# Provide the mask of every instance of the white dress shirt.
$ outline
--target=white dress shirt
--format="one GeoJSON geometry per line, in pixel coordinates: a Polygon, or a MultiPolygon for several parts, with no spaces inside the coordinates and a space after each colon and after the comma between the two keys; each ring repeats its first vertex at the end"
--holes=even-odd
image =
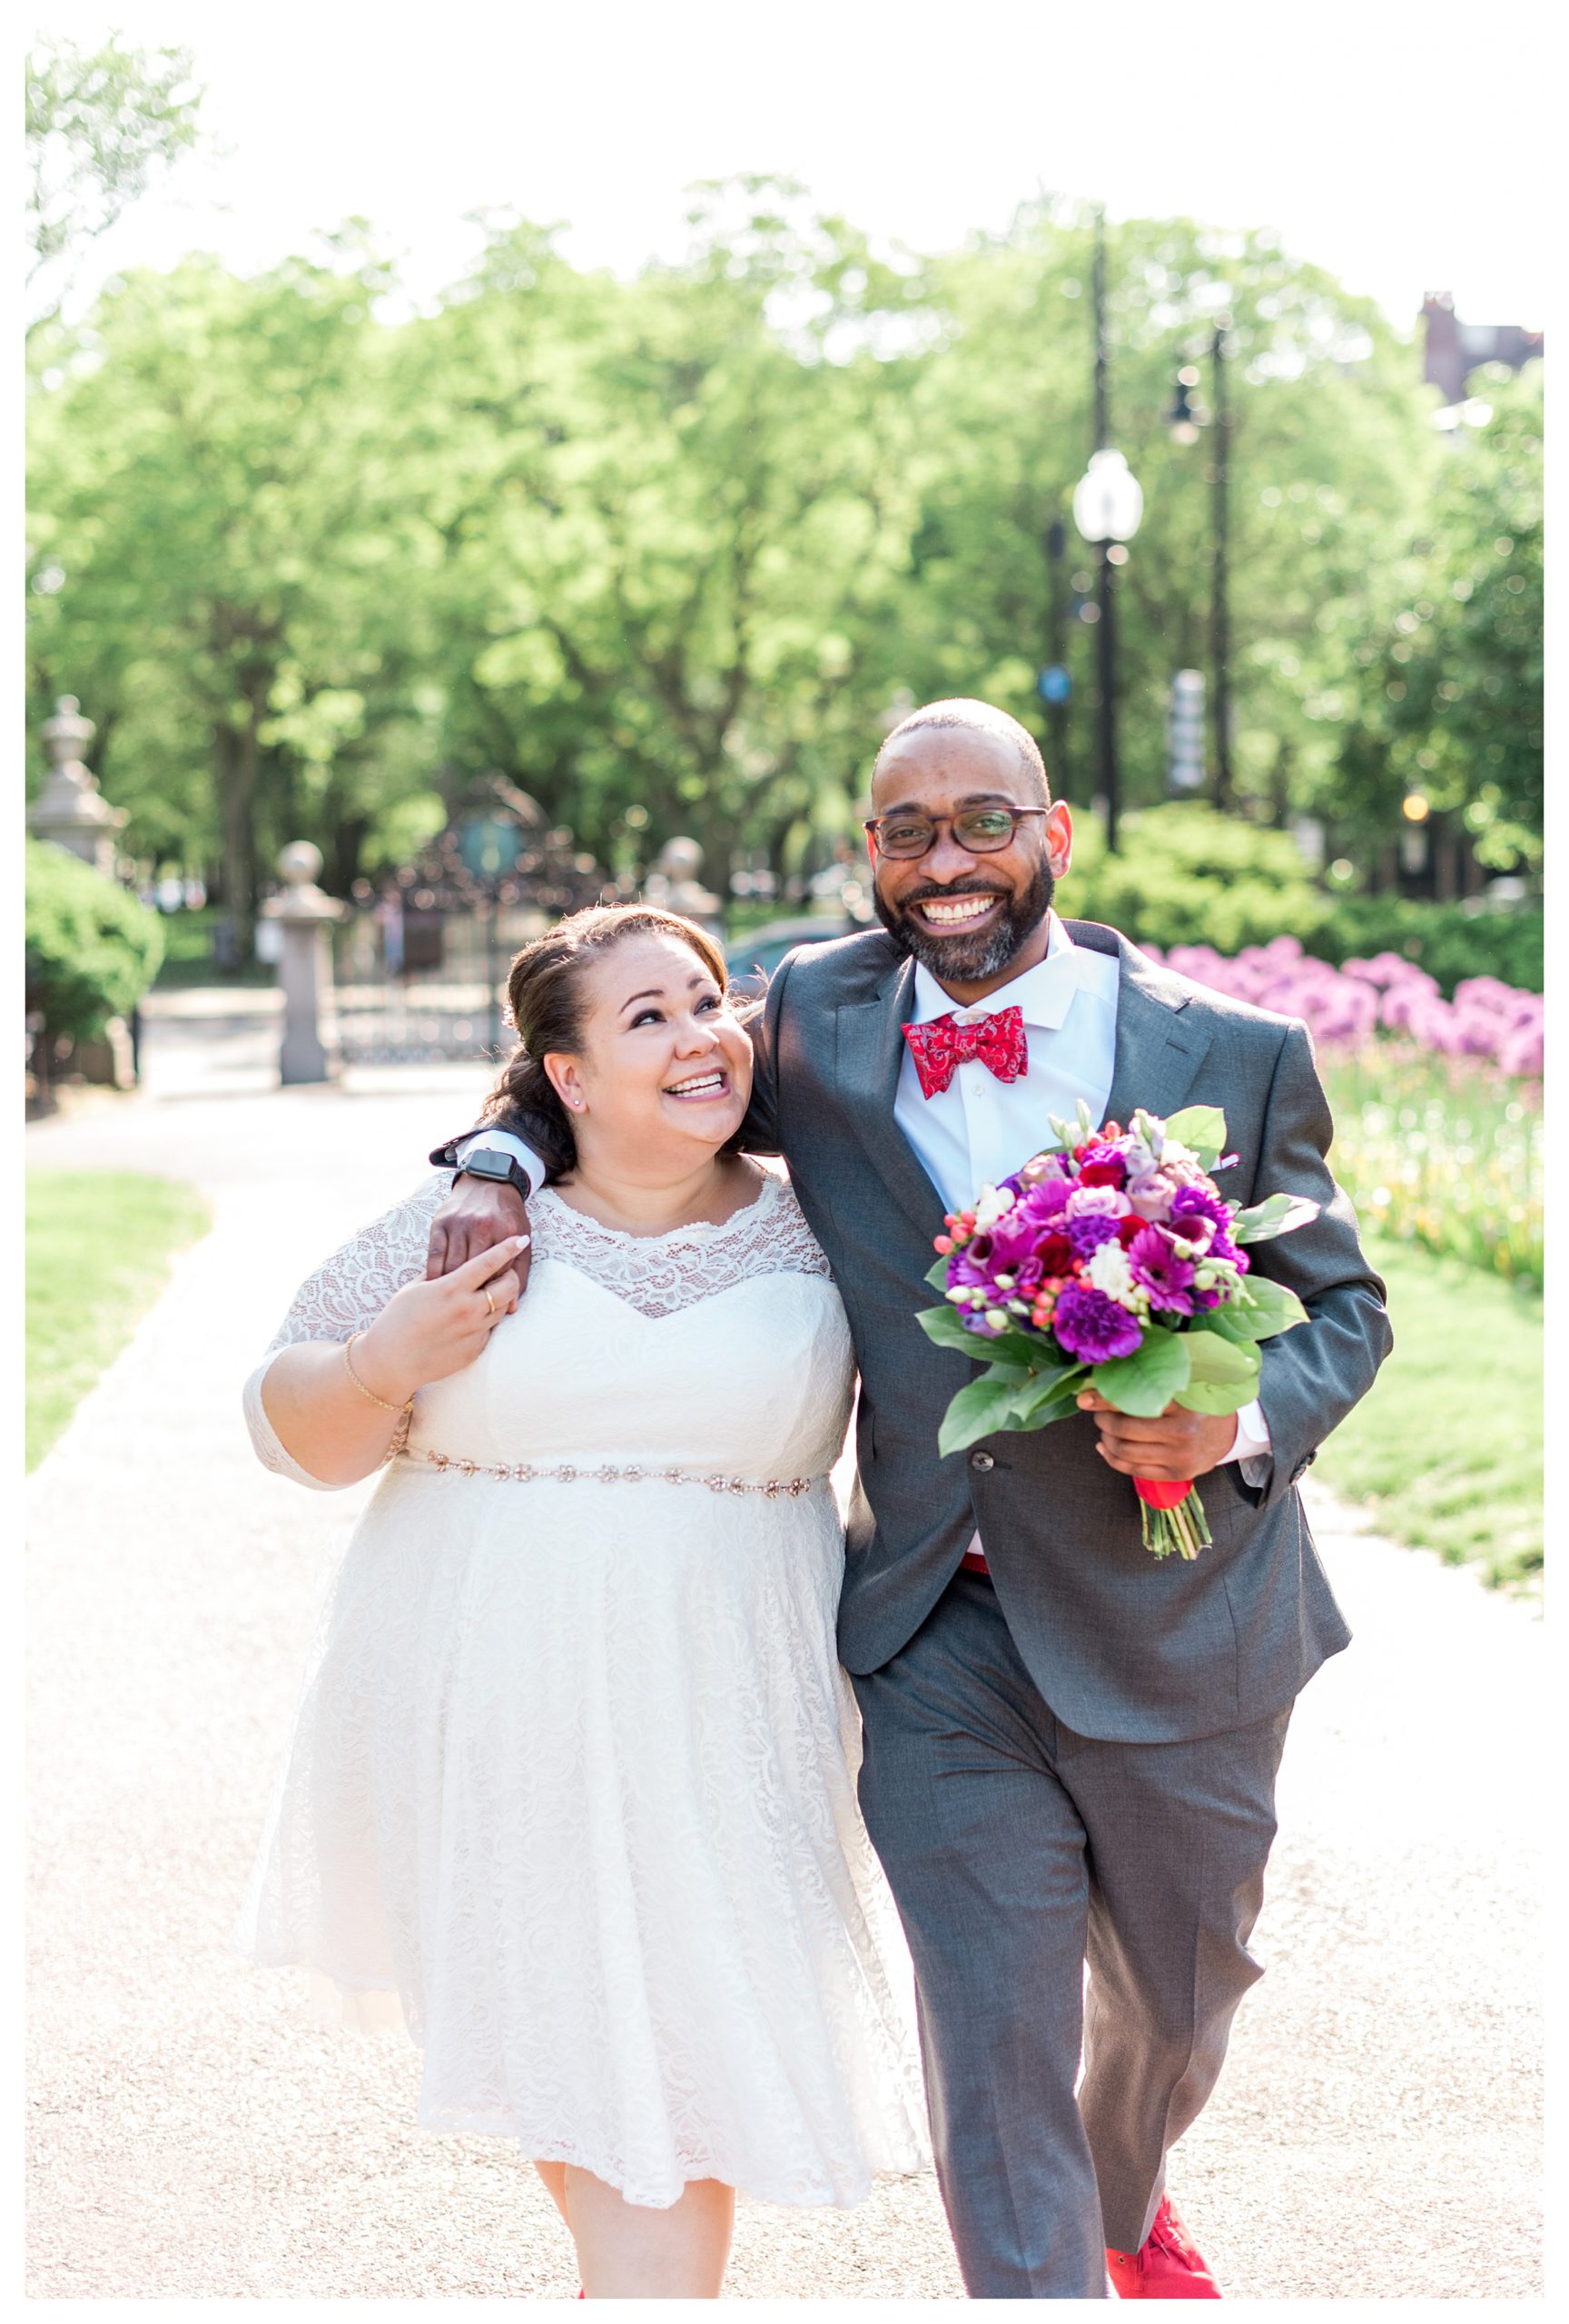
{"type": "MultiPolygon", "coordinates": [[[[1015,1083],[1004,1084],[979,1059],[960,1063],[946,1091],[923,1098],[913,1057],[906,1047],[894,1101],[894,1120],[951,1212],[969,1202],[982,1186],[997,1182],[1052,1141],[1049,1117],[1071,1120],[1082,1098],[1096,1123],[1103,1121],[1114,1072],[1119,976],[1117,958],[1072,944],[1063,921],[1051,911],[1046,958],[971,1008],[959,1007],[923,965],[916,963],[912,1020],[922,1024],[949,1014],[964,1023],[1017,1005],[1022,1012],[1028,1051],[1026,1069],[1015,1083]]],[[[1264,1487],[1270,1474],[1271,1439],[1258,1401],[1241,1409],[1228,1461],[1239,1460],[1248,1485],[1264,1487]]],[[[523,1140],[506,1131],[489,1128],[459,1143],[459,1155],[479,1147],[505,1151],[518,1160],[536,1187],[544,1179],[544,1165],[523,1140]]]]}

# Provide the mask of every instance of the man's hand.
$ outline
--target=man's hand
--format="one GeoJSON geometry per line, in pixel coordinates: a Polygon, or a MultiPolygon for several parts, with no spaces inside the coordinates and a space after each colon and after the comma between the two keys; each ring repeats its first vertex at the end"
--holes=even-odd
{"type": "Polygon", "coordinates": [[[514,1234],[523,1236],[524,1242],[510,1269],[494,1278],[490,1285],[498,1302],[514,1278],[519,1298],[526,1286],[531,1261],[531,1243],[527,1208],[515,1187],[507,1183],[461,1174],[455,1181],[450,1196],[435,1215],[429,1237],[425,1279],[430,1282],[450,1274],[514,1234]]]}
{"type": "Polygon", "coordinates": [[[1094,1413],[1101,1435],[1097,1450],[1109,1465],[1126,1474],[1156,1482],[1196,1480],[1224,1462],[1237,1435],[1237,1415],[1209,1415],[1189,1412],[1172,1403],[1156,1418],[1141,1418],[1120,1413],[1091,1387],[1077,1396],[1078,1408],[1094,1413]]]}

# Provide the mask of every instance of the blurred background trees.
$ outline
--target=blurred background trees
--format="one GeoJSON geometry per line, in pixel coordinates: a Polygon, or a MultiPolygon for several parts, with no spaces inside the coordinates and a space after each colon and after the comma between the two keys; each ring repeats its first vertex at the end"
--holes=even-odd
{"type": "MultiPolygon", "coordinates": [[[[1085,811],[1095,790],[1090,551],[1047,552],[1090,447],[1090,214],[1069,201],[1026,205],[1007,235],[892,265],[788,183],[746,179],[704,191],[686,261],[626,279],[574,269],[539,226],[496,217],[479,265],[425,315],[388,320],[392,277],[362,222],[271,271],[242,280],[205,256],[113,282],[79,324],[45,303],[31,333],[30,693],[35,732],[57,693],[79,694],[100,727],[95,765],[143,865],[202,873],[246,940],[261,873],[285,839],[314,838],[335,891],[410,856],[475,775],[499,770],[619,872],[641,866],[678,830],[702,840],[713,885],[749,865],[808,873],[848,846],[873,748],[903,703],[960,691],[1001,702],[1041,734],[1057,788],[1085,811]],[[1041,665],[1061,659],[1074,690],[1050,716],[1034,690],[1041,665]]],[[[1267,838],[1315,823],[1318,858],[1291,882],[1298,919],[1335,892],[1399,886],[1414,828],[1425,824],[1429,894],[1456,897],[1499,872],[1535,876],[1542,823],[1541,369],[1485,384],[1491,417],[1440,433],[1415,352],[1376,308],[1259,234],[1219,235],[1181,220],[1134,220],[1108,230],[1112,427],[1145,490],[1145,519],[1120,576],[1124,803],[1137,813],[1168,798],[1167,723],[1173,673],[1208,664],[1210,446],[1170,427],[1176,369],[1204,361],[1223,313],[1229,411],[1233,822],[1267,838]]],[[[188,57],[111,50],[35,57],[29,78],[36,250],[53,273],[195,128],[188,57]]],[[[1200,816],[1188,840],[1159,842],[1173,896],[1218,844],[1200,816]]]]}

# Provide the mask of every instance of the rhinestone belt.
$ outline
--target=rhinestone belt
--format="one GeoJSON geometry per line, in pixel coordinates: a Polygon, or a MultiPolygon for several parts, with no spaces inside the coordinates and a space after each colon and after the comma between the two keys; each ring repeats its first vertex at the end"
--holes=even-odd
{"type": "Polygon", "coordinates": [[[466,1476],[484,1476],[521,1482],[542,1481],[567,1482],[636,1483],[649,1482],[704,1487],[713,1492],[736,1496],[798,1497],[826,1480],[826,1476],[760,1482],[684,1472],[677,1469],[605,1464],[596,1468],[580,1468],[567,1464],[544,1465],[528,1463],[488,1464],[426,1450],[405,1448],[397,1457],[466,1476]]]}

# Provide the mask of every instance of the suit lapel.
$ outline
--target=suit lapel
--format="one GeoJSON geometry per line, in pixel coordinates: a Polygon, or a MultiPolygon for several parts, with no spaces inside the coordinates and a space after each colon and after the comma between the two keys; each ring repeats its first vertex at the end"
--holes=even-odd
{"type": "Polygon", "coordinates": [[[896,1123],[894,1105],[904,1050],[902,1029],[913,1006],[914,963],[905,958],[871,1001],[844,1005],[836,1012],[836,1088],[839,1104],[890,1189],[924,1235],[941,1228],[945,1202],[896,1123]]]}
{"type": "Polygon", "coordinates": [[[1186,1102],[1209,1045],[1209,1035],[1189,1015],[1189,997],[1179,983],[1156,968],[1118,934],[1093,923],[1071,923],[1072,940],[1100,950],[1116,950],[1120,970],[1113,1078],[1105,1115],[1125,1128],[1138,1107],[1159,1117],[1174,1112],[1186,1102]]]}

